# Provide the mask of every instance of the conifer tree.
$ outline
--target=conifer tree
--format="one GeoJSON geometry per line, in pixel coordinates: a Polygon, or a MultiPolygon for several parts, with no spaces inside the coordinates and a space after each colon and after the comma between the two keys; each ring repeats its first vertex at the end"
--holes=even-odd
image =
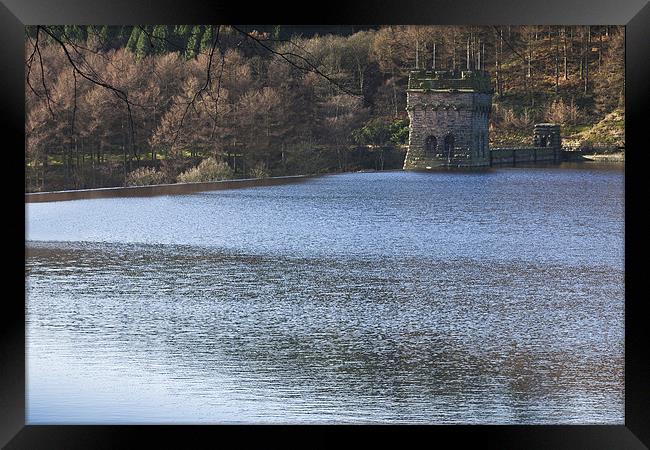
{"type": "Polygon", "coordinates": [[[98,32],[99,38],[103,45],[107,45],[109,37],[109,33],[108,26],[105,25],[100,28],[98,32]]]}
{"type": "MultiPolygon", "coordinates": [[[[149,36],[145,32],[141,32],[138,39],[136,47],[136,52],[135,50],[137,60],[141,60],[149,54],[151,53],[151,44],[149,36]]],[[[146,32],[147,31],[145,27],[146,32]]]]}
{"type": "Polygon", "coordinates": [[[138,26],[134,26],[131,33],[130,37],[126,45],[126,48],[130,51],[134,53],[136,52],[136,49],[141,32],[140,28],[138,26]]]}
{"type": "Polygon", "coordinates": [[[155,54],[164,54],[167,50],[167,44],[166,40],[167,36],[167,27],[163,25],[158,25],[154,27],[152,34],[152,42],[154,49],[155,54]]]}
{"type": "Polygon", "coordinates": [[[114,48],[126,47],[127,40],[130,37],[131,27],[125,26],[120,26],[116,33],[112,26],[108,31],[109,38],[111,39],[111,46],[114,48]]]}
{"type": "Polygon", "coordinates": [[[197,55],[199,43],[199,37],[201,32],[200,28],[201,27],[197,25],[192,28],[191,34],[189,38],[187,43],[185,55],[186,59],[191,59],[196,57],[197,55]]]}
{"type": "Polygon", "coordinates": [[[80,26],[76,25],[65,25],[63,29],[64,35],[71,41],[76,42],[80,42],[85,40],[84,32],[80,26]]]}
{"type": "Polygon", "coordinates": [[[109,47],[108,36],[108,26],[97,26],[89,25],[86,29],[86,35],[87,37],[86,42],[89,47],[93,47],[105,49],[109,47]]]}
{"type": "Polygon", "coordinates": [[[203,53],[204,52],[209,51],[212,45],[212,27],[210,26],[206,26],[200,44],[199,48],[199,52],[203,53]]]}
{"type": "Polygon", "coordinates": [[[174,32],[177,36],[185,38],[187,35],[190,29],[190,25],[176,25],[174,28],[174,32]]]}

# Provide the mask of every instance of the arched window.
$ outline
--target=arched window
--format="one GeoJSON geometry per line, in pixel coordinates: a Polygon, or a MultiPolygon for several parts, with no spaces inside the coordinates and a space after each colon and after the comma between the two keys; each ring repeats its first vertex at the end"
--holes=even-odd
{"type": "Polygon", "coordinates": [[[450,133],[445,136],[444,141],[444,148],[443,155],[448,158],[450,158],[454,156],[454,138],[453,134],[450,133]]]}
{"type": "Polygon", "coordinates": [[[431,135],[430,135],[426,138],[425,143],[425,155],[428,156],[433,156],[436,154],[437,150],[437,140],[435,136],[431,135]]]}
{"type": "Polygon", "coordinates": [[[540,147],[547,147],[548,143],[548,139],[547,136],[543,135],[545,136],[541,136],[540,141],[540,147]]]}

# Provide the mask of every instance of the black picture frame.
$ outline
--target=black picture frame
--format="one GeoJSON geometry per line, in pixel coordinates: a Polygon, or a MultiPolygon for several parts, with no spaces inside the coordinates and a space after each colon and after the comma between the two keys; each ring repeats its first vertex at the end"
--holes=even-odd
{"type": "Polygon", "coordinates": [[[642,281],[638,264],[644,259],[636,240],[643,230],[642,210],[639,204],[643,150],[648,140],[643,138],[650,78],[650,4],[643,0],[547,0],[542,2],[458,0],[419,2],[413,0],[352,2],[342,0],[282,5],[272,2],[252,6],[247,2],[154,1],[114,0],[59,1],[37,0],[2,0],[0,7],[1,115],[5,130],[6,174],[12,175],[4,195],[7,218],[16,221],[9,226],[11,233],[22,234],[22,239],[7,238],[5,267],[15,293],[5,292],[0,329],[0,444],[9,448],[101,448],[134,447],[134,441],[163,443],[163,447],[194,447],[199,437],[211,446],[225,443],[224,437],[237,438],[240,444],[255,439],[300,439],[315,444],[327,442],[332,431],[338,440],[361,432],[366,443],[393,440],[405,446],[419,438],[429,445],[451,438],[456,444],[471,443],[490,448],[551,448],[628,449],[650,447],[650,365],[645,343],[650,342],[645,321],[643,292],[635,289],[642,281]],[[625,426],[418,426],[404,427],[382,426],[340,427],[306,426],[293,427],[259,426],[38,426],[25,424],[25,324],[24,285],[20,286],[24,260],[24,161],[14,149],[24,144],[24,26],[42,24],[97,24],[117,25],[140,24],[214,23],[347,24],[543,24],[563,25],[598,24],[626,25],[626,143],[633,150],[625,157],[625,253],[626,257],[625,350],[625,426]]]}

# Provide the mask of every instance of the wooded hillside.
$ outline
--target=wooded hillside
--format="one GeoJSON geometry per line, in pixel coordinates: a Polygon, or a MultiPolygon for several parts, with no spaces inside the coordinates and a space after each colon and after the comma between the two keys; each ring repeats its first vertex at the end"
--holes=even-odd
{"type": "Polygon", "coordinates": [[[534,122],[560,122],[565,143],[579,145],[602,143],[624,146],[624,28],[613,26],[497,26],[493,27],[403,26],[319,29],[282,27],[257,28],[226,26],[151,26],[43,26],[26,28],[26,189],[30,191],[81,188],[210,179],[238,176],[262,176],[395,167],[401,165],[399,147],[409,139],[405,89],[409,71],[416,67],[436,68],[483,68],[491,73],[495,94],[490,129],[491,145],[530,143],[534,122]]]}

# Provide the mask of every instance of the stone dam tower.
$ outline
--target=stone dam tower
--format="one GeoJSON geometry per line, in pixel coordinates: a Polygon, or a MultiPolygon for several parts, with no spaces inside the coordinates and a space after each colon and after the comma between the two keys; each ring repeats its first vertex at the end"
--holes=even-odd
{"type": "Polygon", "coordinates": [[[410,73],[407,91],[407,111],[410,119],[408,148],[403,169],[431,169],[437,167],[477,167],[491,165],[488,134],[488,123],[491,111],[493,90],[491,86],[489,74],[482,70],[437,70],[433,71],[415,70],[410,73]]]}

